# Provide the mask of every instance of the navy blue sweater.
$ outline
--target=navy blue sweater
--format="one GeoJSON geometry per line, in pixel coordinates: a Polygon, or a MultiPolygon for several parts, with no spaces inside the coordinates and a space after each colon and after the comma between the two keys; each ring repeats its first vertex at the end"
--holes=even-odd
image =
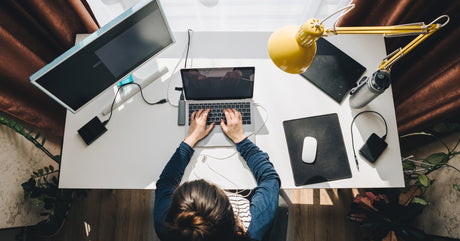
{"type": "MultiPolygon", "coordinates": [[[[246,139],[235,145],[240,154],[246,161],[257,182],[257,187],[253,190],[254,194],[250,204],[251,221],[248,229],[248,233],[252,240],[261,240],[272,224],[278,204],[278,199],[280,183],[279,177],[269,160],[268,154],[263,152],[253,143],[250,140],[246,139]]],[[[157,235],[161,240],[165,240],[165,219],[172,199],[172,195],[174,191],[180,183],[185,169],[189,162],[193,154],[194,150],[186,143],[182,142],[165,167],[156,184],[155,200],[154,207],[154,224],[157,235]]]]}

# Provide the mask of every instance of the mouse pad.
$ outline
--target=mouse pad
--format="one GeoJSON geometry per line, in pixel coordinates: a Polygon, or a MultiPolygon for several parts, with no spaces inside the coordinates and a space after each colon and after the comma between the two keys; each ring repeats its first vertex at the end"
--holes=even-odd
{"type": "Polygon", "coordinates": [[[283,124],[293,173],[296,186],[300,186],[317,183],[352,177],[348,159],[337,113],[284,121],[283,124]],[[315,162],[311,164],[303,163],[302,158],[303,139],[308,136],[316,138],[317,142],[317,152],[315,162]]]}
{"type": "Polygon", "coordinates": [[[365,71],[366,68],[323,38],[317,39],[317,52],[314,60],[311,66],[303,73],[301,75],[311,82],[336,101],[336,102],[341,103],[348,93],[355,85],[365,71]]]}

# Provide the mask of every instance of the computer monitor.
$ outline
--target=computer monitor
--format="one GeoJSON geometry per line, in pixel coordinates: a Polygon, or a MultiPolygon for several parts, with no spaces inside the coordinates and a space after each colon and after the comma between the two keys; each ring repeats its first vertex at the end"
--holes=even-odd
{"type": "Polygon", "coordinates": [[[141,1],[80,42],[34,74],[30,76],[30,82],[73,113],[77,112],[103,92],[128,76],[145,62],[175,42],[173,35],[158,0],[141,1]]]}

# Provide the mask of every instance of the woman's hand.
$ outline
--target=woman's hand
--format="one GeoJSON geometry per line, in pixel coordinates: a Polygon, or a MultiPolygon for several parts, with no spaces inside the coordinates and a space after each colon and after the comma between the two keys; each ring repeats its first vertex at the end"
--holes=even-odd
{"type": "Polygon", "coordinates": [[[242,123],[242,116],[240,112],[234,109],[229,109],[227,108],[223,110],[223,111],[225,115],[227,124],[223,123],[225,122],[221,118],[220,125],[223,131],[235,144],[241,142],[247,137],[244,135],[244,131],[242,123]]]}
{"type": "Polygon", "coordinates": [[[201,109],[198,111],[194,111],[191,116],[190,119],[190,126],[187,134],[184,140],[184,142],[188,144],[189,146],[194,147],[198,141],[208,135],[213,128],[215,124],[215,123],[210,124],[206,129],[206,122],[208,114],[210,111],[209,107],[208,109],[201,109]]]}

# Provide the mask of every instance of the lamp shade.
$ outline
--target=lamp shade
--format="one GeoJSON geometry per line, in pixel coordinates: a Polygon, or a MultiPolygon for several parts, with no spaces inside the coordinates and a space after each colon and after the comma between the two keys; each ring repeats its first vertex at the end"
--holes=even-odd
{"type": "Polygon", "coordinates": [[[286,26],[274,32],[270,37],[268,43],[268,49],[269,55],[275,65],[285,72],[293,74],[299,74],[305,72],[312,63],[316,53],[316,41],[322,34],[324,30],[323,26],[319,24],[319,20],[315,19],[309,19],[303,26],[286,26]]]}

